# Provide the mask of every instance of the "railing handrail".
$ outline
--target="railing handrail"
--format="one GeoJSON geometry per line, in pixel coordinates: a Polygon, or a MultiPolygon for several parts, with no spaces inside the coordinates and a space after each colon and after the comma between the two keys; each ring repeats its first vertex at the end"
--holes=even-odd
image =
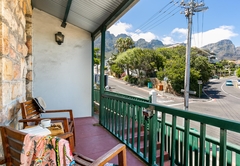
{"type": "Polygon", "coordinates": [[[132,98],[133,100],[137,100],[142,101],[149,102],[149,99],[140,97],[138,97],[130,95],[123,94],[118,92],[104,91],[104,94],[115,95],[121,97],[122,96],[126,98],[132,98]]]}

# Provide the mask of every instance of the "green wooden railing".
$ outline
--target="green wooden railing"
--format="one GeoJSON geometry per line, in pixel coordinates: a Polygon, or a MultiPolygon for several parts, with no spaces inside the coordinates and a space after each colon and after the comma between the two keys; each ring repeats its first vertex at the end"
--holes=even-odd
{"type": "MultiPolygon", "coordinates": [[[[127,95],[125,94],[113,92],[107,91],[105,91],[104,94],[110,94],[116,96],[125,98],[129,99],[133,99],[138,101],[149,102],[151,100],[149,96],[149,99],[139,97],[127,95]]],[[[98,103],[100,102],[100,90],[98,89],[94,89],[94,101],[98,103]]]]}
{"type": "Polygon", "coordinates": [[[94,94],[93,98],[94,102],[99,103],[100,103],[100,90],[98,89],[94,89],[94,94]]]}
{"type": "Polygon", "coordinates": [[[165,160],[170,160],[170,165],[182,165],[186,166],[191,165],[195,166],[212,165],[218,165],[222,166],[229,165],[233,165],[240,166],[240,147],[227,142],[227,132],[232,131],[240,134],[240,123],[215,117],[210,116],[163,106],[136,100],[130,98],[120,97],[110,93],[102,95],[104,105],[101,116],[101,124],[120,140],[124,143],[144,161],[150,165],[164,165],[165,160]],[[215,126],[219,131],[219,138],[214,138],[210,137],[206,134],[207,126],[215,126]],[[142,112],[151,107],[153,115],[149,118],[145,118],[142,112]],[[199,124],[199,132],[191,129],[190,121],[199,124]],[[184,118],[184,128],[177,125],[178,120],[184,118]],[[162,153],[167,155],[158,155],[162,153]]]}

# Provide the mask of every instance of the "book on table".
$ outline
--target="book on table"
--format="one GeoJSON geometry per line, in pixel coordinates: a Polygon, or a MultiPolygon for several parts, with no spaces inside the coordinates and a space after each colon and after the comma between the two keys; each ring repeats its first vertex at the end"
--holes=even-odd
{"type": "Polygon", "coordinates": [[[22,132],[29,133],[33,135],[50,135],[51,133],[51,131],[49,129],[41,127],[42,126],[37,125],[37,126],[32,127],[20,130],[22,132]]]}

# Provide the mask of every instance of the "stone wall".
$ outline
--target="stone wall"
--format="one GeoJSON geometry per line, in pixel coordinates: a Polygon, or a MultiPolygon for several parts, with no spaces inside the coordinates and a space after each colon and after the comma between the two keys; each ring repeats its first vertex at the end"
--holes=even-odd
{"type": "MultiPolygon", "coordinates": [[[[26,81],[27,83],[31,82],[31,46],[32,48],[31,39],[32,32],[31,23],[31,7],[30,0],[0,0],[0,14],[1,18],[0,25],[0,78],[1,82],[0,87],[0,125],[10,125],[17,128],[18,126],[18,117],[21,113],[19,103],[20,100],[25,100],[26,96],[26,81]],[[28,71],[28,78],[27,75],[27,69],[28,71]]],[[[28,91],[31,91],[31,88],[28,88],[28,91]]]]}

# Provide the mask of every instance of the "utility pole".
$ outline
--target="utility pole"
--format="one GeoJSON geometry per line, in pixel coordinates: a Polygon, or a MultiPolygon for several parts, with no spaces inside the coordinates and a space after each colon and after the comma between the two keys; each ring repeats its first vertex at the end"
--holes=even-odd
{"type": "Polygon", "coordinates": [[[190,75],[190,59],[191,45],[192,27],[192,17],[194,14],[194,12],[200,12],[208,9],[208,7],[204,7],[205,5],[203,2],[199,3],[194,2],[194,0],[189,0],[191,1],[187,3],[186,4],[184,0],[182,0],[181,4],[184,9],[184,13],[186,17],[188,20],[188,32],[186,50],[186,55],[185,68],[185,72],[184,89],[184,102],[185,110],[188,110],[189,104],[189,99],[190,75]]]}

